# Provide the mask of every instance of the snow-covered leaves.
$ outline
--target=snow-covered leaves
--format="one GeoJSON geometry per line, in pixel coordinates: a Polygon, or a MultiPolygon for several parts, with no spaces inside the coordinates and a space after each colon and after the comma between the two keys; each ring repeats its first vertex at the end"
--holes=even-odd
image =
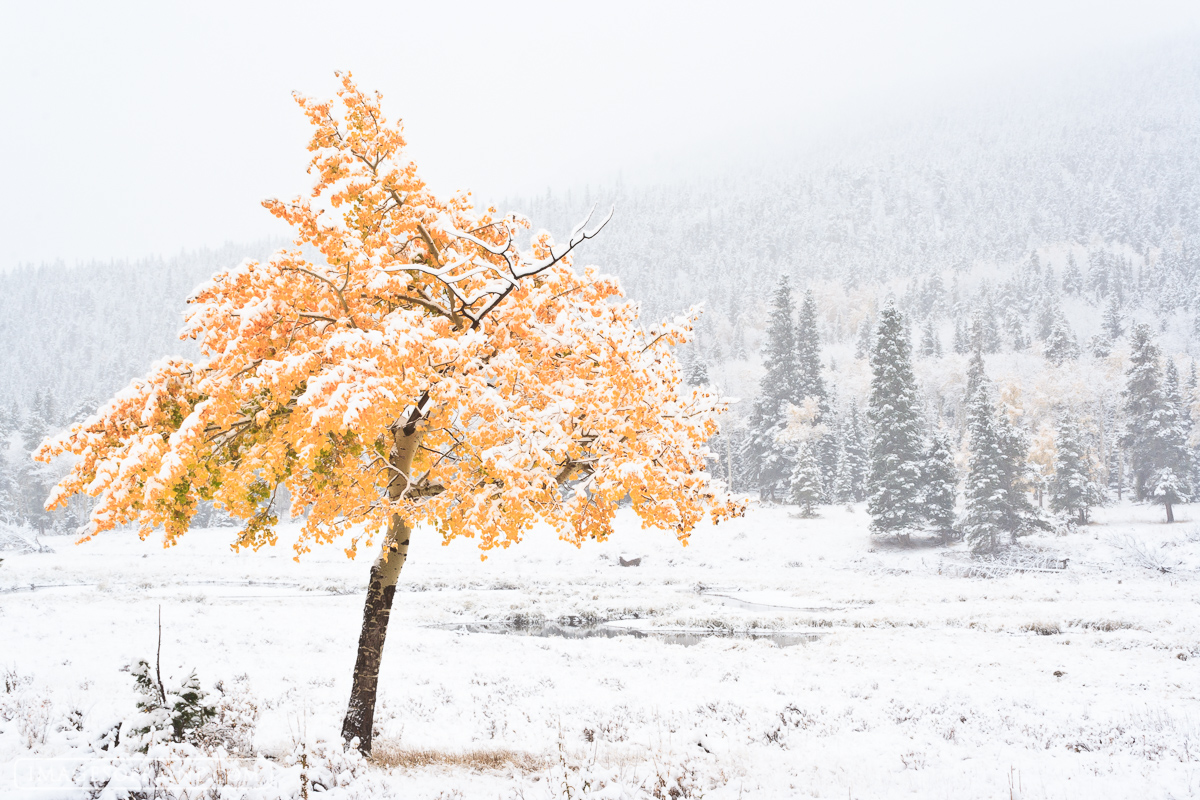
{"type": "Polygon", "coordinates": [[[161,525],[168,545],[186,530],[200,500],[212,500],[248,523],[234,546],[273,544],[278,487],[287,487],[293,515],[308,514],[298,553],[356,527],[369,540],[395,516],[435,525],[446,538],[477,535],[482,549],[513,544],[539,519],[555,525],[573,542],[608,536],[617,502],[627,495],[646,523],[674,530],[682,540],[706,513],[718,519],[740,511],[705,472],[706,445],[725,402],[706,388],[684,390],[671,346],[687,339],[693,316],[645,329],[614,279],[572,267],[568,248],[595,232],[577,228],[567,246],[555,246],[548,234],[535,235],[529,253],[516,248],[522,218],[475,214],[466,194],[442,201],[427,189],[405,154],[400,128],[386,123],[377,96],[364,95],[345,74],[338,104],[297,98],[314,127],[309,172],[317,178],[310,197],[264,204],[296,230],[296,247],[219,273],[192,293],[184,335],[199,340],[203,361],[164,361],[90,418],[40,449],[40,459],[71,452],[79,458],[49,502],[55,506],[77,492],[97,497],[91,531],[138,521],[144,534],[161,525]],[[397,480],[390,453],[399,431],[418,432],[421,443],[401,492],[388,495],[397,480]]]}

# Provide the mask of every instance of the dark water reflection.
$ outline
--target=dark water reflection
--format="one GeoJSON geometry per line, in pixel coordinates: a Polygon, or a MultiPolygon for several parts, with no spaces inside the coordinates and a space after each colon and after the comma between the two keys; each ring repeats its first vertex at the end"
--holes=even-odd
{"type": "Polygon", "coordinates": [[[769,631],[733,631],[717,629],[688,629],[684,630],[632,628],[603,622],[595,623],[564,624],[556,622],[545,623],[510,627],[480,623],[455,623],[433,626],[440,629],[460,632],[574,639],[630,637],[639,638],[653,638],[673,645],[692,646],[708,639],[727,639],[769,641],[780,647],[787,647],[813,641],[829,633],[814,631],[773,632],[769,631]]]}

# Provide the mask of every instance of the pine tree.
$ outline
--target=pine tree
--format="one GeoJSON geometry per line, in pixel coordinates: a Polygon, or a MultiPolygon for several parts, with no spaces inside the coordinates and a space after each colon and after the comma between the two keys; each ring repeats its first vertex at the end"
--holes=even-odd
{"type": "Polygon", "coordinates": [[[1152,480],[1152,498],[1155,503],[1164,505],[1166,514],[1166,520],[1169,524],[1174,522],[1173,506],[1187,500],[1182,483],[1174,471],[1169,467],[1165,467],[1157,472],[1152,480]]]}
{"type": "Polygon", "coordinates": [[[1074,257],[1073,253],[1069,253],[1068,258],[1067,267],[1063,276],[1062,288],[1064,293],[1070,295],[1078,294],[1082,290],[1083,284],[1083,276],[1074,257]]]}
{"type": "Polygon", "coordinates": [[[1107,335],[1110,341],[1115,342],[1119,340],[1125,333],[1124,321],[1120,309],[1120,305],[1117,296],[1114,294],[1109,300],[1104,313],[1102,321],[1102,328],[1107,335]]]}
{"type": "MultiPolygon", "coordinates": [[[[1165,415],[1160,446],[1162,451],[1161,470],[1169,470],[1178,487],[1165,497],[1178,497],[1169,501],[1157,500],[1171,503],[1186,502],[1192,495],[1189,477],[1192,467],[1192,458],[1187,442],[1191,426],[1190,412],[1186,404],[1176,365],[1173,359],[1167,358],[1164,376],[1164,391],[1165,415]]],[[[1173,515],[1168,505],[1168,521],[1173,521],[1173,515]]],[[[1155,497],[1159,497],[1161,493],[1156,482],[1155,497]]]]}
{"type": "Polygon", "coordinates": [[[1185,401],[1185,411],[1186,415],[1184,419],[1189,435],[1189,441],[1194,443],[1190,451],[1191,467],[1189,486],[1189,495],[1194,499],[1200,498],[1200,431],[1194,431],[1189,411],[1192,407],[1200,409],[1200,387],[1198,387],[1197,361],[1193,359],[1186,384],[1185,401]]]}
{"type": "Polygon", "coordinates": [[[696,354],[690,362],[686,379],[688,384],[694,386],[702,386],[709,384],[709,376],[706,362],[701,355],[696,354]]]}
{"type": "Polygon", "coordinates": [[[749,480],[757,486],[761,497],[774,499],[776,490],[787,485],[794,467],[792,447],[776,440],[784,425],[787,404],[800,405],[803,399],[800,394],[801,382],[797,360],[793,319],[795,311],[788,279],[783,275],[774,294],[766,335],[764,361],[766,372],[760,382],[760,391],[752,410],[743,458],[749,480]]]}
{"type": "Polygon", "coordinates": [[[1006,490],[1003,525],[1013,543],[1017,538],[1049,526],[1030,502],[1030,491],[1034,483],[1034,472],[1029,461],[1030,442],[1027,433],[1015,425],[1006,412],[998,415],[995,424],[996,437],[1002,456],[1001,464],[1006,490]]]}
{"type": "Polygon", "coordinates": [[[1056,512],[1072,517],[1081,525],[1087,525],[1091,508],[1103,503],[1103,493],[1092,474],[1091,459],[1079,427],[1071,411],[1065,411],[1060,414],[1057,425],[1056,447],[1054,463],[1054,477],[1050,486],[1050,508],[1056,512]]]}
{"type": "Polygon", "coordinates": [[[731,359],[744,361],[748,358],[745,342],[745,330],[742,318],[739,316],[734,323],[730,348],[731,359]]]}
{"type": "Polygon", "coordinates": [[[932,358],[939,358],[942,354],[942,350],[941,343],[933,322],[932,317],[927,317],[922,328],[922,335],[920,353],[923,357],[932,358]]]}
{"type": "Polygon", "coordinates": [[[6,448],[0,447],[0,528],[18,526],[20,517],[18,503],[17,485],[15,479],[14,472],[8,463],[5,453],[6,448]]]}
{"type": "Polygon", "coordinates": [[[971,452],[966,487],[966,505],[962,529],[974,552],[994,552],[1006,541],[1011,542],[1035,529],[1048,527],[1028,500],[1029,471],[1028,460],[1028,441],[1024,433],[1014,426],[1005,413],[997,414],[991,398],[992,387],[985,375],[978,377],[972,391],[968,396],[969,443],[971,452]]]}
{"type": "Polygon", "coordinates": [[[875,347],[871,356],[872,380],[868,414],[873,430],[871,447],[868,510],[872,518],[871,526],[874,533],[906,536],[920,527],[923,516],[920,493],[923,452],[916,382],[912,369],[910,344],[902,315],[890,301],[881,313],[875,347]]]}
{"type": "Polygon", "coordinates": [[[1130,366],[1127,371],[1124,398],[1125,431],[1122,440],[1130,461],[1136,498],[1143,501],[1150,495],[1150,481],[1161,468],[1175,466],[1170,463],[1176,416],[1169,406],[1164,390],[1159,362],[1160,353],[1148,325],[1138,324],[1133,327],[1130,338],[1130,366]]]}
{"type": "Polygon", "coordinates": [[[1087,347],[1092,356],[1096,358],[1105,358],[1111,355],[1112,351],[1112,343],[1104,333],[1092,336],[1087,347]]]}
{"type": "Polygon", "coordinates": [[[1056,322],[1061,318],[1062,314],[1057,298],[1049,294],[1044,294],[1038,304],[1036,314],[1037,338],[1045,342],[1050,336],[1056,322]]]}
{"type": "Polygon", "coordinates": [[[958,477],[948,435],[939,432],[933,437],[924,461],[924,497],[925,517],[927,524],[945,540],[951,537],[954,527],[958,477]]]}
{"type": "Polygon", "coordinates": [[[818,422],[829,412],[828,394],[822,374],[822,366],[820,358],[820,342],[815,301],[812,291],[807,290],[801,305],[796,333],[796,363],[798,379],[797,397],[801,399],[812,397],[817,399],[821,413],[818,422]]]}
{"type": "Polygon", "coordinates": [[[839,474],[846,483],[847,488],[844,494],[845,501],[861,502],[866,499],[869,470],[867,447],[862,418],[856,406],[851,405],[843,430],[841,456],[839,463],[839,474]]]}
{"type": "Polygon", "coordinates": [[[977,341],[972,342],[973,346],[980,346],[984,352],[989,354],[999,352],[1002,344],[1002,340],[999,323],[994,303],[990,295],[984,298],[983,308],[977,313],[975,319],[979,327],[973,331],[973,337],[977,335],[977,341]]]}
{"type": "Polygon", "coordinates": [[[1044,346],[1044,355],[1051,364],[1058,366],[1069,360],[1077,360],[1080,354],[1080,349],[1065,320],[1060,317],[1054,324],[1044,346]]]}
{"type": "Polygon", "coordinates": [[[802,517],[811,518],[816,516],[815,508],[822,500],[823,493],[821,483],[819,456],[815,441],[805,441],[798,446],[796,454],[796,465],[790,479],[790,500],[799,506],[802,517]]]}
{"type": "Polygon", "coordinates": [[[978,391],[986,384],[987,380],[982,352],[980,349],[973,349],[969,360],[968,365],[963,403],[964,407],[969,409],[974,398],[978,391]]]}
{"type": "Polygon", "coordinates": [[[1021,351],[1026,349],[1029,345],[1029,341],[1024,330],[1024,325],[1018,313],[1014,310],[1009,309],[1005,319],[1005,326],[1008,337],[1014,351],[1021,351]]]}
{"type": "Polygon", "coordinates": [[[968,398],[969,437],[970,457],[965,490],[965,509],[962,527],[964,537],[974,552],[994,552],[1000,548],[1004,539],[1006,510],[1009,503],[1004,457],[996,430],[996,413],[990,398],[990,386],[985,380],[968,398]]]}
{"type": "Polygon", "coordinates": [[[971,340],[966,323],[960,317],[956,317],[955,323],[952,349],[957,354],[965,354],[971,350],[971,340]]]}
{"type": "Polygon", "coordinates": [[[864,319],[859,325],[856,341],[855,356],[856,359],[865,359],[869,358],[872,346],[872,327],[869,319],[864,319]]]}

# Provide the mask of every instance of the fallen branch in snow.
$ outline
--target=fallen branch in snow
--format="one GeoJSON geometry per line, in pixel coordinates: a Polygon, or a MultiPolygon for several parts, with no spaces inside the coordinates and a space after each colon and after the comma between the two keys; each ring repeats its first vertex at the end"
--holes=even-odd
{"type": "Polygon", "coordinates": [[[1180,567],[1182,563],[1178,558],[1169,557],[1161,546],[1157,548],[1153,547],[1145,541],[1127,533],[1123,535],[1113,535],[1108,542],[1114,548],[1122,551],[1133,565],[1157,571],[1163,574],[1168,574],[1180,567]]]}

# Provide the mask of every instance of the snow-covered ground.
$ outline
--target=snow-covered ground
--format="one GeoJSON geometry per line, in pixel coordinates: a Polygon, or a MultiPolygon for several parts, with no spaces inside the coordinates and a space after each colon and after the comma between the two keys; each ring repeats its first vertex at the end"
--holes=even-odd
{"type": "Polygon", "coordinates": [[[134,682],[123,665],[154,656],[161,605],[163,673],[180,678],[194,668],[204,685],[238,686],[260,711],[253,739],[258,761],[228,761],[225,776],[249,797],[299,796],[298,748],[306,742],[311,762],[345,768],[339,796],[436,798],[661,797],[1000,798],[1190,797],[1200,794],[1200,512],[1180,506],[1175,525],[1160,524],[1161,508],[1125,505],[1097,512],[1097,523],[1064,536],[1045,535],[1023,543],[1022,571],[986,564],[983,577],[960,546],[900,548],[871,539],[863,509],[823,508],[819,520],[798,520],[787,507],[754,507],[740,520],[696,531],[688,547],[627,517],[611,541],[576,549],[545,531],[483,561],[470,540],[442,546],[432,532],[417,536],[398,591],[381,678],[377,754],[395,768],[321,755],[320,740],[336,741],[348,691],[368,563],[348,561],[335,545],[294,562],[287,544],[247,555],[229,552],[229,530],[194,531],[168,551],[122,531],[76,547],[67,539],[47,539],[53,553],[0,553],[0,661],[8,684],[0,699],[0,798],[87,796],[60,787],[79,765],[108,764],[86,744],[135,709],[134,682]],[[654,637],[565,638],[464,632],[447,624],[469,622],[497,628],[566,620],[625,620],[637,628],[818,632],[805,643],[781,647],[768,638],[710,636],[689,647],[654,637]],[[619,556],[643,558],[638,567],[620,567],[619,556]]]}

